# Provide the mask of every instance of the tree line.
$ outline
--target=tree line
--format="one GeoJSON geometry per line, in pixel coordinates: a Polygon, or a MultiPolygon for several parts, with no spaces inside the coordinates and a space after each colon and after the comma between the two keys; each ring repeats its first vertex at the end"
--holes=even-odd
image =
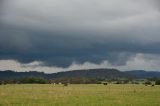
{"type": "MultiPolygon", "coordinates": [[[[15,78],[9,79],[11,78],[5,79],[0,79],[0,85],[5,84],[52,84],[52,83],[56,84],[60,83],[64,84],[68,83],[73,84],[97,84],[106,83],[104,82],[113,83],[114,81],[114,84],[125,84],[130,83],[135,84],[139,84],[139,83],[137,80],[135,83],[134,79],[109,79],[99,78],[83,77],[63,77],[50,79],[46,79],[42,77],[28,76],[30,77],[25,77],[14,79],[15,78]]],[[[146,81],[142,84],[149,85],[154,84],[152,83],[153,81],[155,85],[160,85],[160,78],[148,78],[150,79],[146,79],[146,81]]]]}
{"type": "Polygon", "coordinates": [[[56,84],[60,83],[64,83],[77,84],[93,84],[97,83],[97,80],[95,78],[79,77],[65,77],[50,79],[46,79],[42,77],[36,77],[30,76],[32,77],[26,77],[15,79],[8,79],[10,78],[6,79],[1,79],[0,81],[0,85],[3,84],[43,84],[58,83],[56,84]]]}

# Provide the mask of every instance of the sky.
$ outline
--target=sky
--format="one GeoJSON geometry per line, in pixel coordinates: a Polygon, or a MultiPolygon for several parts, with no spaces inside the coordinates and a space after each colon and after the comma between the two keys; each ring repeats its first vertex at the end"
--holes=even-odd
{"type": "Polygon", "coordinates": [[[0,0],[0,70],[30,71],[31,70],[41,71],[49,73],[78,69],[107,68],[115,68],[122,71],[133,70],[137,70],[160,71],[160,1],[158,0],[0,0]]]}

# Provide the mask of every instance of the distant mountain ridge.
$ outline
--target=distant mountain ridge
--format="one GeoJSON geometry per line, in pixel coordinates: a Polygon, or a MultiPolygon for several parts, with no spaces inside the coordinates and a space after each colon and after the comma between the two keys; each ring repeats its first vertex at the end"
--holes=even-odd
{"type": "Polygon", "coordinates": [[[43,72],[32,71],[26,72],[16,72],[11,70],[8,70],[4,71],[0,71],[0,79],[6,79],[7,78],[8,79],[19,78],[31,76],[39,77],[43,77],[46,78],[47,74],[46,74],[43,72]]]}
{"type": "Polygon", "coordinates": [[[129,75],[116,69],[86,69],[84,70],[76,70],[63,72],[55,73],[54,76],[55,78],[60,77],[64,77],[62,76],[69,77],[80,77],[78,76],[83,77],[88,77],[99,78],[103,78],[101,77],[110,79],[113,78],[124,78],[132,76],[130,75],[129,75]]]}
{"type": "Polygon", "coordinates": [[[160,72],[154,71],[155,72],[151,71],[148,72],[143,70],[139,70],[127,71],[123,72],[116,69],[84,69],[82,70],[76,70],[61,72],[53,73],[51,74],[47,74],[43,72],[32,71],[26,72],[16,72],[11,70],[1,71],[0,72],[0,79],[10,79],[26,77],[32,76],[37,77],[42,77],[47,79],[51,79],[65,77],[83,77],[100,78],[105,78],[109,79],[120,78],[145,78],[156,77],[160,77],[160,72]]]}
{"type": "Polygon", "coordinates": [[[127,71],[125,72],[126,74],[134,76],[138,78],[143,78],[156,77],[160,77],[160,72],[156,71],[151,71],[137,70],[133,70],[131,71],[127,71]]]}

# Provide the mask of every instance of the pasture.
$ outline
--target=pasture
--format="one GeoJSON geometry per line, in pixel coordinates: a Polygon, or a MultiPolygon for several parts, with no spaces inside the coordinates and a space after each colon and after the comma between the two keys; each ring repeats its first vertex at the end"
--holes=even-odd
{"type": "Polygon", "coordinates": [[[140,85],[132,84],[110,84],[106,85],[98,84],[78,84],[65,86],[61,85],[43,84],[9,84],[7,85],[0,85],[0,106],[160,106],[160,86],[156,86],[152,87],[139,84],[140,85]]]}

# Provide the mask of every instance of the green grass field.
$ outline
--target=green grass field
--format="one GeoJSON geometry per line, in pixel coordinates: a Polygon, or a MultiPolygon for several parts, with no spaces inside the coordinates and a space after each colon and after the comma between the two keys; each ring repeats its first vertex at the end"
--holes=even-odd
{"type": "Polygon", "coordinates": [[[105,85],[98,84],[78,85],[70,85],[66,86],[60,85],[42,84],[43,85],[37,84],[32,84],[34,85],[28,84],[25,85],[21,84],[15,84],[11,85],[1,85],[0,88],[0,106],[160,106],[160,86],[153,86],[155,87],[140,85],[133,85],[129,84],[123,85],[110,84],[105,86],[105,85]]]}

